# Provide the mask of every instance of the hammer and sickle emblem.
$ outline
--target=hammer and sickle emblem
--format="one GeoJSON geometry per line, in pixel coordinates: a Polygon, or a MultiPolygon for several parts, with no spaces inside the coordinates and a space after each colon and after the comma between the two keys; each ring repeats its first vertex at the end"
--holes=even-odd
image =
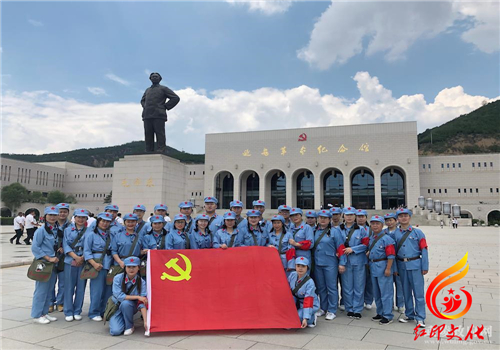
{"type": "Polygon", "coordinates": [[[191,274],[192,266],[190,260],[186,256],[182,254],[178,253],[178,255],[184,260],[186,267],[185,271],[176,263],[180,260],[177,258],[173,258],[168,261],[165,265],[168,269],[173,268],[178,274],[178,276],[172,276],[163,271],[161,278],[163,280],[167,279],[173,281],[178,281],[187,280],[191,279],[190,272],[191,274]]]}

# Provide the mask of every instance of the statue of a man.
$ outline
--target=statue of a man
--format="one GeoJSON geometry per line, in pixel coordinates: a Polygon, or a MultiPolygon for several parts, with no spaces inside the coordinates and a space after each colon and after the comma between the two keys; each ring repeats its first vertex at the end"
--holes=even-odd
{"type": "Polygon", "coordinates": [[[155,72],[150,74],[150,79],[152,83],[151,87],[147,88],[141,100],[141,104],[143,108],[142,119],[143,119],[145,135],[146,151],[148,153],[154,152],[154,137],[156,133],[157,147],[157,151],[163,154],[166,150],[165,123],[167,120],[167,110],[170,110],[176,106],[180,100],[179,96],[167,87],[159,84],[162,79],[161,75],[155,72]]]}

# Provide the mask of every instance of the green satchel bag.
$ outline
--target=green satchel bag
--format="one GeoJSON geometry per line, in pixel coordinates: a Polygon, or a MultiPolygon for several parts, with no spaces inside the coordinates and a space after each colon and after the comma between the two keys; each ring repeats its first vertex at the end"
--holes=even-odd
{"type": "MultiPolygon", "coordinates": [[[[112,265],[114,266],[111,266],[106,277],[106,284],[108,285],[112,285],[114,277],[119,274],[124,272],[124,270],[121,266],[117,265],[112,265]]],[[[139,237],[139,233],[137,233],[136,237],[135,237],[132,245],[128,255],[127,257],[131,256],[136,246],[139,237]]]]}
{"type": "Polygon", "coordinates": [[[27,277],[33,280],[40,282],[46,282],[50,279],[54,267],[54,263],[45,261],[44,259],[34,259],[29,268],[27,273],[27,277]]]}
{"type": "MultiPolygon", "coordinates": [[[[116,303],[113,301],[112,296],[110,296],[107,301],[105,309],[103,316],[104,324],[106,324],[106,321],[111,319],[111,318],[116,312],[119,308],[120,302],[116,303]]],[[[136,285],[132,285],[126,292],[126,295],[129,295],[135,286],[136,285]]]]}
{"type": "MultiPolygon", "coordinates": [[[[99,272],[87,261],[86,261],[84,266],[80,275],[80,280],[94,279],[98,276],[99,272]]],[[[104,255],[105,255],[111,241],[111,238],[108,231],[108,236],[104,250],[103,250],[101,258],[99,258],[95,260],[97,263],[101,263],[103,260],[104,255]]],[[[93,253],[97,253],[99,252],[95,252],[93,253]]]]}

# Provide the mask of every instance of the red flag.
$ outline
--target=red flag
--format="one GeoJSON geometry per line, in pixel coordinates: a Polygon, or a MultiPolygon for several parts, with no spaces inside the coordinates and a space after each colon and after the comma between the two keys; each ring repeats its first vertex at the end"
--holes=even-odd
{"type": "Polygon", "coordinates": [[[148,254],[148,322],[150,332],[198,330],[236,329],[289,328],[300,328],[300,321],[279,255],[275,249],[270,247],[239,247],[226,249],[174,250],[151,250],[148,254]]]}

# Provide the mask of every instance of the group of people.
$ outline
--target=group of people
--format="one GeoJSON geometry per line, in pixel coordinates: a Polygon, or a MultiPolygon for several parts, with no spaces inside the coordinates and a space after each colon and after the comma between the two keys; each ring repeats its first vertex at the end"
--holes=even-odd
{"type": "Polygon", "coordinates": [[[25,228],[27,233],[27,237],[23,240],[26,245],[30,245],[34,235],[34,233],[37,228],[39,224],[37,222],[35,218],[35,210],[30,210],[26,216],[23,212],[19,212],[17,216],[13,220],[15,235],[9,240],[12,245],[15,239],[17,245],[21,245],[20,239],[22,238],[25,228]]]}
{"type": "Polygon", "coordinates": [[[216,213],[218,201],[216,197],[204,197],[204,214],[193,216],[193,204],[188,201],[179,203],[179,213],[168,224],[165,219],[168,208],[163,204],[157,204],[149,221],[144,220],[145,206],[139,204],[123,217],[123,226],[116,221],[119,210],[118,205],[108,204],[94,223],[87,225],[88,213],[87,209],[75,209],[73,224],[69,218],[69,206],[66,202],[45,209],[45,224],[35,232],[32,248],[35,259],[43,259],[58,265],[47,282],[36,282],[31,315],[37,323],[44,324],[58,320],[48,312],[54,308],[55,286],[63,297],[55,305],[64,312],[66,321],[80,320],[87,281],[81,273],[94,269],[95,275],[90,278],[90,305],[88,315],[92,321],[102,321],[109,299],[119,307],[110,320],[110,334],[133,334],[133,316],[138,311],[142,312],[145,330],[149,334],[145,309],[147,305],[145,275],[140,272],[146,263],[147,251],[153,249],[229,249],[246,246],[260,246],[276,249],[294,297],[302,327],[315,327],[317,318],[323,316],[328,320],[336,319],[337,309],[345,310],[348,317],[361,320],[363,308],[371,309],[374,300],[377,314],[371,319],[383,325],[393,323],[393,310],[406,313],[398,318],[400,322],[416,321],[419,327],[425,327],[424,275],[428,272],[428,250],[424,233],[410,224],[412,212],[404,207],[383,216],[375,215],[368,219],[367,211],[351,207],[323,209],[318,212],[282,205],[278,209],[279,213],[268,220],[264,219],[265,201],[256,200],[243,218],[243,202],[235,200],[230,203],[230,210],[222,215],[216,213]]]}

